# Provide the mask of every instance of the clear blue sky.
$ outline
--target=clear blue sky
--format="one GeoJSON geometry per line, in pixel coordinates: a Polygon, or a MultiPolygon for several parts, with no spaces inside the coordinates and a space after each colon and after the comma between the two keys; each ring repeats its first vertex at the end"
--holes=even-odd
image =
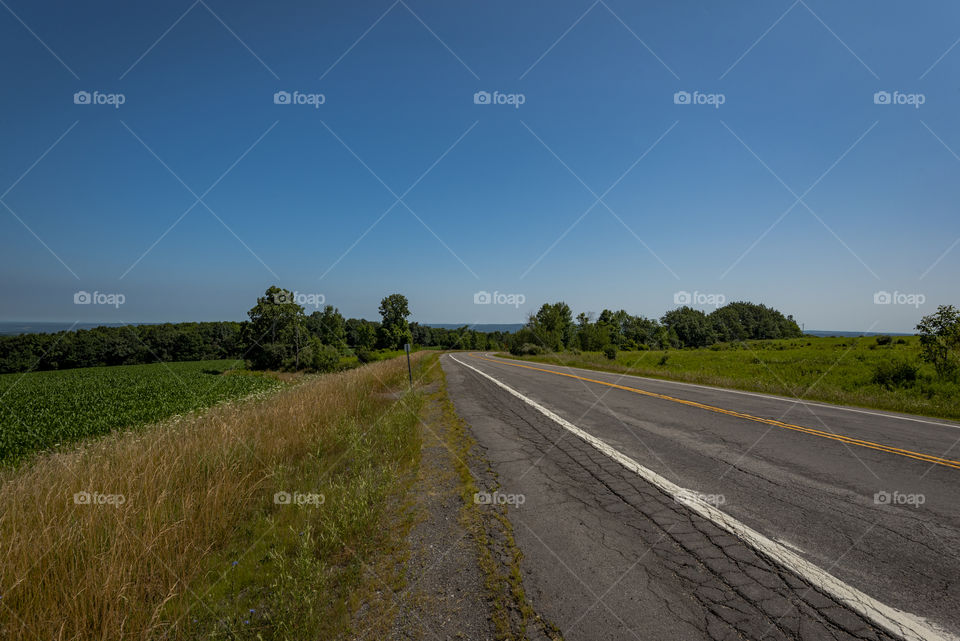
{"type": "Polygon", "coordinates": [[[960,6],[956,2],[782,1],[637,3],[624,0],[525,2],[252,2],[213,0],[152,3],[3,0],[0,12],[2,154],[0,158],[0,320],[161,321],[239,319],[270,284],[319,295],[349,316],[374,317],[381,296],[402,291],[420,322],[520,322],[543,301],[565,299],[577,312],[616,308],[655,317],[674,306],[676,292],[720,295],[774,305],[814,329],[907,331],[940,303],[960,303],[960,214],[960,45],[960,6]],[[123,294],[122,306],[73,304],[77,291],[123,294]],[[324,94],[324,105],[274,104],[277,91],[324,94]],[[477,291],[524,295],[524,304],[473,304],[477,291]],[[522,94],[523,105],[474,103],[478,91],[522,94]],[[124,104],[74,104],[78,91],[123,95],[124,104]],[[675,103],[678,90],[698,95],[722,94],[723,105],[675,103]],[[922,93],[923,105],[874,103],[878,90],[899,97],[922,93]],[[901,304],[874,305],[877,291],[899,292],[901,304]]]}

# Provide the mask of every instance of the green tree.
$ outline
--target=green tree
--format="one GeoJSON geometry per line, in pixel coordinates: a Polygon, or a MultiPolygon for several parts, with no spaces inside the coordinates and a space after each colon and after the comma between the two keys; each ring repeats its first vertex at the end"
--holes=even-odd
{"type": "Polygon", "coordinates": [[[731,341],[794,338],[802,336],[802,331],[792,316],[785,316],[779,311],[761,304],[739,301],[730,303],[713,311],[708,317],[719,341],[731,341]]]}
{"type": "Polygon", "coordinates": [[[310,345],[309,350],[304,353],[306,366],[311,370],[322,373],[335,371],[339,367],[340,361],[340,351],[335,347],[329,344],[325,344],[318,338],[314,336],[310,340],[310,345]]]}
{"type": "Polygon", "coordinates": [[[350,318],[346,322],[346,338],[348,346],[352,348],[356,348],[369,350],[375,348],[379,327],[379,323],[373,322],[363,319],[350,318]]]}
{"type": "Polygon", "coordinates": [[[312,335],[318,338],[324,345],[328,345],[340,350],[346,346],[347,331],[346,322],[343,317],[336,308],[327,304],[322,311],[315,311],[306,318],[306,325],[312,335]]]}
{"type": "Polygon", "coordinates": [[[248,312],[250,323],[246,327],[246,340],[248,347],[248,356],[254,369],[299,369],[307,363],[301,363],[301,351],[309,345],[309,333],[306,328],[303,308],[295,302],[292,292],[272,285],[248,312]]]}
{"type": "Polygon", "coordinates": [[[674,334],[682,347],[702,347],[713,344],[716,340],[716,334],[707,317],[703,312],[687,306],[668,311],[661,319],[661,323],[668,328],[669,333],[674,334]]]}
{"type": "Polygon", "coordinates": [[[561,351],[564,347],[572,345],[575,332],[571,309],[566,303],[561,301],[556,303],[542,305],[536,314],[529,319],[528,325],[537,338],[537,343],[552,351],[561,351]]]}
{"type": "Polygon", "coordinates": [[[921,353],[922,359],[933,364],[938,376],[942,378],[954,378],[960,370],[960,311],[951,305],[940,305],[935,313],[923,317],[916,327],[920,335],[921,353]]]}
{"type": "Polygon", "coordinates": [[[380,330],[380,340],[381,346],[387,349],[401,349],[404,344],[412,342],[412,336],[407,319],[410,314],[408,301],[406,297],[400,294],[393,294],[382,299],[379,309],[382,319],[380,330]]]}

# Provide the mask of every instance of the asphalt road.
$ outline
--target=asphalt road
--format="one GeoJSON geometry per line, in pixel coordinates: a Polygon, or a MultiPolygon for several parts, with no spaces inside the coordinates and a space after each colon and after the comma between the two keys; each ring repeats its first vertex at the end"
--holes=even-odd
{"type": "Polygon", "coordinates": [[[479,353],[443,356],[451,399],[499,478],[501,495],[524,495],[522,504],[508,508],[524,558],[522,568],[526,590],[536,610],[557,625],[567,639],[817,639],[960,638],[960,423],[812,403],[750,393],[502,359],[479,353]]]}

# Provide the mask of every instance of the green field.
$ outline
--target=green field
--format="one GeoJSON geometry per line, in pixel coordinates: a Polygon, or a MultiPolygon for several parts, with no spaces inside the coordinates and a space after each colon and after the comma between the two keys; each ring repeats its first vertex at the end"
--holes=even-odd
{"type": "Polygon", "coordinates": [[[223,400],[240,398],[255,392],[272,389],[283,385],[276,378],[244,371],[229,372],[238,362],[226,360],[216,360],[91,368],[0,375],[0,462],[18,460],[33,452],[75,442],[86,437],[101,435],[122,427],[134,427],[213,405],[223,400]]]}
{"type": "Polygon", "coordinates": [[[960,419],[960,385],[954,382],[936,380],[932,367],[919,361],[919,338],[912,337],[895,338],[891,345],[878,345],[875,337],[847,338],[827,338],[807,337],[799,339],[750,341],[736,344],[720,344],[707,348],[619,352],[613,361],[596,352],[565,352],[521,357],[527,360],[733,388],[827,402],[956,419],[960,419]],[[919,366],[917,379],[903,384],[885,386],[874,382],[874,372],[882,363],[900,360],[919,366]]]}

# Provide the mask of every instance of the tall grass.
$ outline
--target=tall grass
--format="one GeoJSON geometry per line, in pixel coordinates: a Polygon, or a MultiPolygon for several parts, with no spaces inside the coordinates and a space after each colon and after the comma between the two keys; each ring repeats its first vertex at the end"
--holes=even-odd
{"type": "Polygon", "coordinates": [[[405,388],[406,364],[398,358],[342,373],[317,377],[260,400],[217,406],[199,416],[189,416],[134,433],[111,435],[68,452],[45,455],[19,469],[0,472],[0,638],[57,640],[175,638],[310,638],[344,631],[351,614],[350,592],[363,580],[362,555],[384,535],[378,527],[393,486],[419,459],[419,437],[415,427],[421,400],[418,393],[399,394],[405,388]],[[277,492],[322,495],[322,504],[277,504],[277,492]],[[76,503],[74,494],[90,492],[91,503],[76,503]]]}

